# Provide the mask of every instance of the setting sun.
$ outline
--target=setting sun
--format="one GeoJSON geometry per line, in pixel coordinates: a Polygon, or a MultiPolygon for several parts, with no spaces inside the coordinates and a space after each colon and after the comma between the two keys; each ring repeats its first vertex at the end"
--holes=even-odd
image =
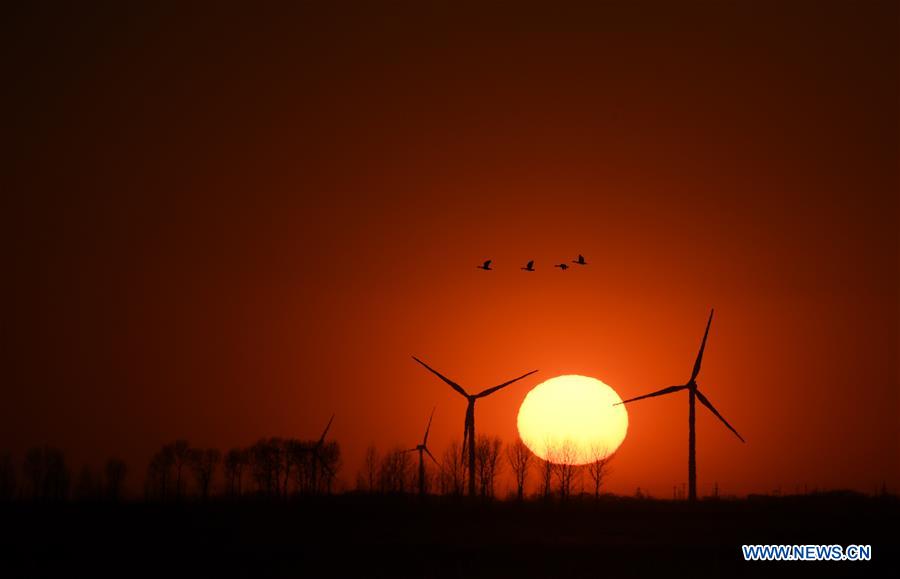
{"type": "Polygon", "coordinates": [[[626,435],[628,424],[627,412],[623,405],[613,406],[622,401],[618,394],[609,386],[597,379],[578,375],[562,375],[550,379],[538,385],[528,393],[519,410],[517,422],[520,436],[529,449],[544,460],[574,464],[586,464],[610,455],[620,446],[626,435]]]}

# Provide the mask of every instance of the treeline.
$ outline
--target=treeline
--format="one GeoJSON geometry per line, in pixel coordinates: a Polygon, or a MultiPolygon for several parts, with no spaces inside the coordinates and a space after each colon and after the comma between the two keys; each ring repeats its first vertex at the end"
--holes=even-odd
{"type": "Polygon", "coordinates": [[[74,480],[62,450],[50,446],[34,447],[27,451],[21,465],[21,470],[18,470],[11,454],[7,453],[0,454],[0,501],[7,501],[17,498],[21,498],[42,501],[60,501],[72,498],[83,500],[106,500],[117,501],[123,497],[125,488],[125,479],[128,469],[124,460],[117,458],[109,458],[100,472],[94,472],[89,466],[84,466],[74,480]]]}
{"type": "MultiPolygon", "coordinates": [[[[551,461],[540,460],[518,437],[515,442],[504,444],[500,438],[481,435],[476,439],[475,452],[476,493],[482,498],[495,498],[498,482],[508,469],[514,484],[510,497],[521,500],[529,496],[569,498],[574,492],[585,492],[585,487],[594,496],[599,497],[603,482],[609,471],[610,457],[598,450],[589,464],[573,465],[574,451],[572,445],[564,445],[547,453],[551,461]],[[528,494],[529,482],[537,476],[535,492],[528,494]]],[[[392,494],[413,492],[421,487],[426,493],[459,496],[465,495],[468,476],[468,462],[465,450],[458,441],[452,441],[441,455],[439,463],[415,456],[416,449],[404,449],[397,447],[382,453],[373,444],[367,448],[362,467],[357,475],[356,488],[358,492],[392,494]],[[423,485],[419,484],[419,476],[424,476],[423,485]],[[423,468],[419,468],[419,460],[423,461],[423,468]]]]}
{"type": "MultiPolygon", "coordinates": [[[[333,493],[336,489],[337,477],[342,465],[340,443],[274,437],[261,439],[251,446],[235,448],[223,452],[215,448],[199,448],[182,439],[165,444],[150,458],[143,481],[143,497],[151,501],[174,501],[192,499],[258,497],[277,499],[333,493]]],[[[566,445],[546,453],[551,461],[541,460],[519,439],[505,445],[500,438],[481,435],[477,439],[475,448],[476,492],[482,498],[496,498],[500,479],[507,474],[512,483],[508,498],[551,497],[567,498],[574,493],[588,493],[599,497],[611,458],[598,450],[591,463],[573,466],[573,449],[566,445]]],[[[79,500],[119,500],[125,495],[127,467],[123,459],[110,458],[98,473],[86,466],[73,478],[62,450],[45,446],[30,449],[18,466],[9,453],[0,454],[0,501],[17,498],[47,501],[57,501],[73,498],[79,500]]],[[[371,494],[399,494],[418,493],[462,496],[467,492],[468,458],[459,441],[452,441],[436,460],[413,449],[394,448],[384,452],[372,445],[367,448],[361,468],[356,477],[355,492],[371,494]]]]}
{"type": "Polygon", "coordinates": [[[260,440],[250,447],[234,448],[223,453],[213,448],[194,448],[185,440],[179,440],[163,446],[150,460],[144,488],[146,498],[152,500],[177,500],[191,494],[207,500],[213,493],[213,482],[221,471],[223,480],[222,495],[233,498],[250,494],[271,498],[286,498],[296,495],[331,493],[341,464],[341,450],[338,442],[308,441],[273,437],[260,440]]]}

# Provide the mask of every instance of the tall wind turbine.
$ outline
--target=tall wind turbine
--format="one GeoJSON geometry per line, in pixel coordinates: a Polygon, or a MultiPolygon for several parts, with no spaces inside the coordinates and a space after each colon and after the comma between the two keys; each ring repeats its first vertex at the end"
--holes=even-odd
{"type": "Polygon", "coordinates": [[[695,399],[697,399],[705,406],[718,418],[743,442],[746,442],[738,433],[724,418],[700,391],[697,384],[696,379],[700,371],[702,359],[714,311],[712,309],[695,363],[689,381],[683,385],[668,387],[655,392],[626,400],[617,404],[624,404],[643,399],[667,394],[687,389],[689,394],[689,444],[688,467],[689,501],[696,501],[696,474],[695,425],[695,399]]]}
{"type": "Polygon", "coordinates": [[[475,403],[477,399],[485,397],[499,390],[536,372],[535,370],[496,386],[484,390],[476,394],[471,395],[459,385],[441,374],[413,355],[413,359],[442,380],[461,395],[466,398],[468,403],[465,420],[463,443],[463,455],[468,454],[468,478],[469,496],[475,497],[475,403]]]}
{"type": "Polygon", "coordinates": [[[332,478],[336,475],[327,463],[322,455],[322,450],[324,446],[325,438],[329,430],[334,418],[334,413],[327,424],[321,436],[311,449],[312,454],[311,469],[311,485],[313,494],[318,494],[317,479],[317,467],[320,463],[332,478]]]}
{"type": "Polygon", "coordinates": [[[426,453],[433,460],[436,465],[440,466],[436,459],[427,447],[427,441],[435,409],[433,409],[428,422],[422,443],[413,448],[403,451],[408,452],[418,451],[419,467],[419,481],[418,479],[419,495],[421,496],[425,496],[425,466],[423,458],[423,453],[426,453]]]}

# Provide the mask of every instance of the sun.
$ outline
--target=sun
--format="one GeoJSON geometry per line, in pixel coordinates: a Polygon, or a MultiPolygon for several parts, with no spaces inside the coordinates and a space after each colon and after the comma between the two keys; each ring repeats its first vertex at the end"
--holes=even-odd
{"type": "Polygon", "coordinates": [[[627,432],[628,418],[624,405],[613,405],[622,401],[618,394],[608,385],[597,379],[579,375],[562,375],[547,380],[533,388],[526,396],[519,409],[517,421],[519,434],[527,447],[539,457],[554,463],[586,464],[611,455],[623,442],[627,432]]]}

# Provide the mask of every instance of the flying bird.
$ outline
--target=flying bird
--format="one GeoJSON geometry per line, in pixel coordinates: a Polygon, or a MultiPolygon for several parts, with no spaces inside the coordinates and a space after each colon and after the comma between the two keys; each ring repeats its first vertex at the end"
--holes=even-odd
{"type": "Polygon", "coordinates": [[[562,264],[557,264],[553,267],[561,268],[560,269],[564,271],[568,269],[570,267],[565,263],[560,263],[562,264]]]}
{"type": "Polygon", "coordinates": [[[646,398],[659,396],[684,390],[688,390],[689,400],[689,446],[688,467],[689,501],[696,501],[696,479],[695,418],[695,400],[697,400],[715,415],[741,442],[746,442],[741,436],[716,409],[704,394],[699,390],[696,380],[700,371],[705,348],[713,315],[713,310],[711,310],[705,332],[689,379],[686,384],[672,386],[647,394],[625,400],[619,404],[625,404],[646,398]]]}
{"type": "Polygon", "coordinates": [[[579,254],[577,259],[576,260],[572,260],[572,263],[575,263],[579,265],[587,265],[587,263],[583,255],[579,254]]]}
{"type": "Polygon", "coordinates": [[[533,272],[535,271],[534,266],[534,260],[529,260],[531,261],[528,261],[525,267],[519,268],[525,271],[533,272]]]}
{"type": "Polygon", "coordinates": [[[485,270],[492,270],[491,266],[492,260],[486,260],[482,265],[476,266],[477,268],[485,270]]]}

